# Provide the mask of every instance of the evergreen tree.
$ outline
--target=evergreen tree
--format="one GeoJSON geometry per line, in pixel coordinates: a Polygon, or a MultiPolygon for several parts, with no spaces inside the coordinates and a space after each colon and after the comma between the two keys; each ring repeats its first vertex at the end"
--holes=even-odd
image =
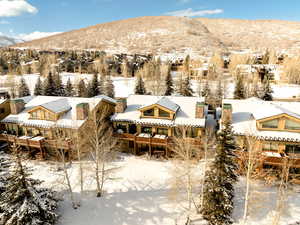
{"type": "Polygon", "coordinates": [[[19,97],[23,97],[28,96],[30,95],[30,91],[26,83],[24,78],[22,77],[20,81],[19,92],[19,97]]]}
{"type": "Polygon", "coordinates": [[[45,79],[45,84],[42,86],[44,86],[43,95],[48,96],[55,96],[57,92],[56,91],[56,85],[54,80],[53,77],[52,73],[50,72],[48,75],[46,81],[45,79]]]}
{"type": "Polygon", "coordinates": [[[88,88],[89,96],[89,97],[93,97],[98,95],[100,94],[99,87],[98,75],[99,74],[95,73],[93,74],[93,78],[89,85],[89,90],[88,88]]]}
{"type": "Polygon", "coordinates": [[[270,84],[270,80],[269,80],[268,76],[266,76],[263,82],[262,98],[261,96],[261,98],[266,101],[271,101],[273,100],[273,96],[272,95],[273,91],[270,84]]]}
{"type": "Polygon", "coordinates": [[[193,96],[194,93],[191,87],[190,80],[188,76],[187,78],[183,80],[182,87],[182,92],[180,94],[184,96],[193,96]]]}
{"type": "Polygon", "coordinates": [[[135,90],[135,94],[142,95],[146,95],[147,92],[146,91],[145,87],[144,82],[141,76],[140,75],[137,79],[135,90]]]}
{"type": "Polygon", "coordinates": [[[86,87],[85,82],[83,80],[80,80],[79,84],[78,82],[78,97],[88,97],[88,91],[86,87]]]}
{"type": "Polygon", "coordinates": [[[170,96],[174,93],[173,82],[172,76],[170,70],[169,70],[167,75],[166,78],[165,82],[166,86],[165,96],[170,96]]]}
{"type": "Polygon", "coordinates": [[[0,199],[1,199],[0,206],[0,220],[1,224],[8,225],[21,225],[25,224],[40,225],[48,225],[55,224],[59,216],[54,212],[57,208],[58,204],[54,192],[48,189],[36,187],[43,182],[29,178],[31,174],[30,174],[28,169],[22,165],[21,161],[19,158],[16,160],[16,164],[10,175],[8,176],[7,183],[5,186],[5,191],[1,194],[0,199]]]}
{"type": "Polygon", "coordinates": [[[224,129],[218,134],[216,154],[214,161],[211,165],[209,170],[206,174],[204,183],[203,204],[201,211],[203,218],[207,220],[210,225],[224,225],[232,223],[233,201],[234,193],[234,189],[233,185],[237,180],[236,172],[237,166],[236,166],[233,154],[233,150],[235,150],[235,144],[232,132],[230,123],[226,123],[224,129]]]}
{"type": "Polygon", "coordinates": [[[74,89],[72,84],[70,78],[69,78],[66,85],[65,89],[64,93],[65,91],[65,96],[68,97],[73,97],[74,95],[74,89]]]}
{"type": "Polygon", "coordinates": [[[203,89],[201,92],[201,96],[203,97],[207,97],[211,95],[210,87],[209,84],[208,80],[207,80],[203,89]]]}
{"type": "Polygon", "coordinates": [[[42,83],[40,77],[39,77],[35,86],[34,93],[35,96],[42,95],[43,94],[43,90],[42,83]]]}
{"type": "Polygon", "coordinates": [[[108,76],[106,80],[105,87],[105,95],[109,97],[114,98],[115,94],[113,81],[112,80],[110,76],[108,76]]]}
{"type": "Polygon", "coordinates": [[[53,95],[58,96],[65,96],[64,90],[65,92],[64,86],[63,86],[61,78],[59,73],[56,73],[55,77],[54,78],[56,89],[55,94],[53,95]]]}
{"type": "Polygon", "coordinates": [[[238,74],[237,79],[234,92],[234,99],[245,99],[245,91],[243,79],[241,75],[239,75],[238,74]]]}

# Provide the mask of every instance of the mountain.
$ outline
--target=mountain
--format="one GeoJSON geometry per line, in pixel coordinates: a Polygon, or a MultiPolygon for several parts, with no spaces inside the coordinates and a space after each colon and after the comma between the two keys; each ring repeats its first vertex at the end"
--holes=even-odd
{"type": "Polygon", "coordinates": [[[4,46],[14,45],[18,43],[19,42],[21,41],[14,38],[0,35],[0,47],[6,47],[4,46]]]}
{"type": "Polygon", "coordinates": [[[71,31],[40,39],[15,45],[17,47],[28,47],[42,49],[97,49],[117,53],[165,53],[177,51],[178,52],[201,52],[231,49],[241,49],[250,48],[254,49],[265,48],[275,48],[282,49],[299,48],[300,44],[300,23],[274,20],[245,20],[223,19],[191,18],[167,16],[153,16],[149,17],[143,17],[111,22],[71,31]]]}

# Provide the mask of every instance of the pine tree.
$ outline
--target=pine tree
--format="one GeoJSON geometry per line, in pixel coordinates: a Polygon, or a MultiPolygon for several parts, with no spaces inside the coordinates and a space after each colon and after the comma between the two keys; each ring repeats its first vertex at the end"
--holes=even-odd
{"type": "Polygon", "coordinates": [[[43,90],[42,83],[40,77],[39,77],[35,86],[34,93],[35,96],[42,95],[43,94],[43,90]]]}
{"type": "Polygon", "coordinates": [[[58,96],[65,96],[64,90],[65,92],[64,85],[63,86],[62,81],[59,73],[56,73],[56,76],[55,74],[54,78],[56,89],[55,94],[53,95],[58,96]]]}
{"type": "Polygon", "coordinates": [[[88,91],[86,87],[85,82],[82,80],[80,80],[78,84],[78,97],[88,97],[88,91]]]}
{"type": "Polygon", "coordinates": [[[245,99],[245,91],[243,79],[241,75],[239,75],[238,74],[237,79],[234,92],[234,99],[245,99]]]}
{"type": "Polygon", "coordinates": [[[165,96],[171,96],[174,92],[173,83],[172,74],[171,76],[171,71],[169,70],[167,75],[166,78],[165,82],[166,86],[165,96]]]}
{"type": "Polygon", "coordinates": [[[65,91],[65,96],[68,97],[73,97],[74,95],[74,89],[72,84],[70,78],[69,78],[66,85],[65,89],[64,93],[65,91]]]}
{"type": "Polygon", "coordinates": [[[114,98],[115,94],[113,81],[112,80],[110,76],[107,76],[106,82],[105,85],[105,95],[109,97],[114,98]]]}
{"type": "Polygon", "coordinates": [[[263,89],[262,91],[263,93],[261,98],[266,101],[271,101],[273,100],[273,96],[272,95],[273,91],[270,84],[270,80],[269,79],[267,75],[263,81],[263,89]]]}
{"type": "Polygon", "coordinates": [[[28,96],[30,95],[30,91],[26,83],[24,78],[22,77],[20,81],[19,92],[19,97],[23,97],[28,96]]]}
{"type": "Polygon", "coordinates": [[[211,95],[211,93],[209,83],[210,82],[206,81],[205,85],[202,91],[201,92],[201,96],[203,97],[207,97],[211,95]]]}
{"type": "Polygon", "coordinates": [[[100,94],[99,87],[98,75],[99,74],[95,73],[93,74],[93,78],[91,82],[90,81],[88,87],[89,97],[93,97],[98,95],[100,94]]]}
{"type": "Polygon", "coordinates": [[[135,94],[142,95],[146,95],[147,92],[146,91],[145,87],[144,82],[141,76],[140,75],[137,79],[135,90],[135,94]]]}
{"type": "Polygon", "coordinates": [[[184,96],[193,96],[194,93],[191,87],[190,80],[188,76],[187,78],[183,80],[182,87],[182,92],[180,94],[184,96]]]}
{"type": "Polygon", "coordinates": [[[56,85],[51,72],[48,75],[46,80],[45,81],[43,93],[43,95],[48,96],[55,96],[57,92],[56,91],[56,85]]]}
{"type": "Polygon", "coordinates": [[[232,223],[233,201],[234,193],[234,189],[233,184],[237,181],[237,177],[236,172],[237,167],[235,163],[233,152],[235,149],[235,145],[234,138],[232,134],[232,129],[230,123],[225,123],[225,125],[221,132],[218,134],[216,155],[213,163],[211,164],[210,169],[206,174],[204,183],[204,187],[203,206],[201,210],[204,219],[208,221],[210,225],[224,225],[232,223]]]}
{"type": "Polygon", "coordinates": [[[30,176],[31,175],[28,169],[22,165],[21,160],[18,158],[15,166],[8,178],[5,187],[5,191],[1,194],[0,199],[1,199],[0,206],[0,223],[6,225],[19,225],[23,224],[42,225],[46,224],[48,225],[55,224],[58,218],[58,216],[55,212],[58,206],[57,200],[55,196],[55,193],[48,189],[44,188],[37,188],[42,182],[38,180],[31,179],[30,176]]]}

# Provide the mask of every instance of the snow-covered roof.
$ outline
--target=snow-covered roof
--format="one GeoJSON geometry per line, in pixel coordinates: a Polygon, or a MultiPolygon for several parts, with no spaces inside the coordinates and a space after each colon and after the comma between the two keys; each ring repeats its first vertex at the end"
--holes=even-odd
{"type": "MultiPolygon", "coordinates": [[[[157,102],[153,103],[161,106],[174,112],[176,112],[179,108],[179,106],[168,98],[167,97],[164,97],[160,98],[157,102]]],[[[149,104],[142,107],[143,108],[153,105],[154,104],[149,104]]]]}
{"type": "Polygon", "coordinates": [[[111,117],[112,121],[119,121],[130,122],[140,124],[150,124],[155,125],[170,126],[174,127],[179,125],[199,127],[205,127],[205,118],[195,118],[196,103],[200,102],[204,102],[205,98],[193,97],[171,96],[165,96],[139,95],[130,95],[127,99],[127,107],[124,113],[116,113],[111,117]],[[174,120],[165,119],[147,118],[141,118],[141,114],[140,109],[146,106],[155,104],[161,100],[164,103],[168,103],[173,102],[172,106],[168,105],[168,107],[174,107],[173,109],[177,112],[174,120]],[[179,108],[174,108],[176,104],[179,108]]]}
{"type": "Polygon", "coordinates": [[[71,106],[69,104],[68,99],[64,98],[61,98],[56,100],[47,102],[40,105],[41,106],[55,113],[59,113],[67,111],[71,109],[71,106]]]}
{"type": "Polygon", "coordinates": [[[273,140],[283,141],[300,142],[300,133],[295,132],[279,131],[263,131],[257,130],[256,124],[256,120],[259,120],[282,114],[286,114],[300,119],[300,102],[291,102],[269,101],[264,101],[258,98],[252,97],[252,98],[241,100],[224,99],[222,104],[231,104],[232,108],[232,120],[233,132],[238,135],[249,135],[257,137],[258,139],[273,140]]]}
{"type": "Polygon", "coordinates": [[[81,103],[89,103],[89,109],[92,110],[103,100],[105,100],[115,104],[115,101],[108,97],[104,96],[98,96],[94,98],[66,97],[54,96],[28,96],[26,97],[20,98],[25,102],[25,107],[23,111],[16,115],[9,115],[0,122],[5,123],[16,123],[25,126],[29,126],[45,128],[57,127],[66,128],[79,128],[83,124],[85,120],[77,120],[76,110],[76,106],[81,103]],[[62,115],[57,121],[37,120],[33,119],[29,119],[29,111],[38,106],[43,106],[50,107],[51,111],[58,112],[66,111],[65,109],[69,110],[62,115]]]}

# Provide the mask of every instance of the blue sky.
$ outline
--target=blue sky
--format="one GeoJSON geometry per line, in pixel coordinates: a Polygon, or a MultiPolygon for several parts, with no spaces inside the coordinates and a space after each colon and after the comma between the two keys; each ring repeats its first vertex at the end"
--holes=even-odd
{"type": "Polygon", "coordinates": [[[84,27],[100,23],[129,18],[133,17],[167,15],[178,15],[226,18],[255,19],[276,19],[300,21],[300,0],[252,0],[250,1],[240,0],[145,0],[0,0],[0,32],[5,35],[16,36],[20,34],[28,34],[34,32],[61,32],[84,27]]]}

